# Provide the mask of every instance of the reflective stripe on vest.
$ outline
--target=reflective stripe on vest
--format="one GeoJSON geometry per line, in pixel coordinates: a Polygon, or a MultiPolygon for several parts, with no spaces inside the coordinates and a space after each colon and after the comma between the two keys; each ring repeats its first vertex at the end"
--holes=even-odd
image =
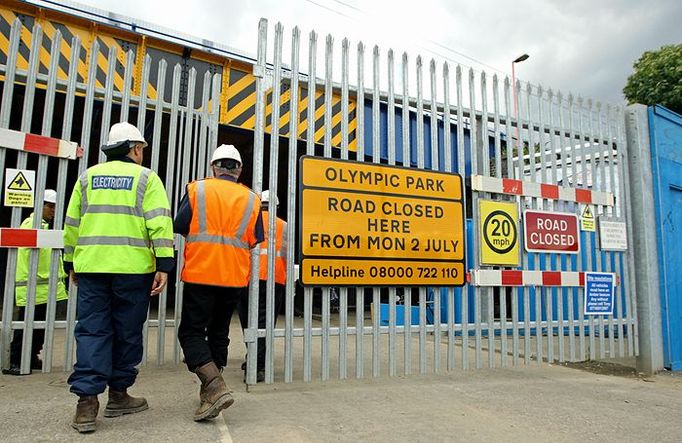
{"type": "MultiPolygon", "coordinates": [[[[276,217],[275,224],[275,242],[274,277],[276,283],[281,284],[286,284],[286,279],[287,249],[288,245],[286,223],[282,220],[276,217]]],[[[268,276],[268,240],[269,236],[268,219],[268,212],[263,210],[263,221],[266,237],[265,241],[261,244],[259,253],[260,258],[259,280],[267,280],[268,276]]]]}
{"type": "MultiPolygon", "coordinates": [[[[88,180],[88,175],[84,173],[81,177],[81,217],[86,213],[123,214],[144,217],[143,209],[143,202],[148,180],[151,170],[144,168],[140,175],[136,190],[136,201],[134,207],[123,205],[114,205],[106,204],[90,205],[87,200],[88,180]]],[[[170,210],[168,214],[170,217],[170,210]]]]}
{"type": "Polygon", "coordinates": [[[206,197],[204,181],[198,181],[196,187],[197,213],[199,228],[199,232],[195,234],[190,234],[186,236],[186,241],[191,243],[194,242],[201,242],[231,246],[248,250],[249,246],[248,243],[242,240],[247,228],[250,217],[253,210],[255,199],[255,194],[251,193],[237,232],[235,237],[213,235],[207,234],[206,207],[206,197]]]}
{"type": "MultiPolygon", "coordinates": [[[[143,208],[144,195],[151,170],[145,168],[141,172],[136,191],[136,199],[134,207],[123,205],[97,204],[89,204],[87,199],[88,181],[88,174],[83,174],[80,181],[81,185],[81,217],[87,213],[114,214],[119,214],[144,217],[143,208]]],[[[150,241],[138,238],[119,236],[79,236],[77,243],[80,246],[128,246],[149,248],[152,245],[150,241]]],[[[170,210],[168,214],[170,217],[170,210]]],[[[170,245],[172,248],[172,241],[170,245]]]]}
{"type": "Polygon", "coordinates": [[[250,270],[250,250],[255,244],[254,231],[260,205],[257,195],[240,184],[215,178],[210,178],[194,182],[188,185],[188,196],[192,215],[184,249],[185,265],[182,271],[182,280],[191,283],[228,287],[247,287],[250,270]]]}
{"type": "Polygon", "coordinates": [[[70,201],[65,220],[65,253],[73,263],[76,272],[135,274],[154,272],[157,257],[172,257],[173,238],[172,233],[172,221],[166,191],[157,175],[152,171],[139,165],[123,161],[112,161],[91,167],[81,175],[75,188],[79,191],[70,201]]]}
{"type": "MultiPolygon", "coordinates": [[[[37,286],[38,285],[45,285],[49,283],[49,279],[42,278],[38,278],[36,281],[37,286]]],[[[16,281],[15,283],[15,287],[23,287],[27,286],[28,281],[16,281]]]]}

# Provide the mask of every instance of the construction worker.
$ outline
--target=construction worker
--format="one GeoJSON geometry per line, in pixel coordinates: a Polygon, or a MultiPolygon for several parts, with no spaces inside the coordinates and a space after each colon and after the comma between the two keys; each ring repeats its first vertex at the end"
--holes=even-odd
{"type": "MultiPolygon", "coordinates": [[[[46,316],[52,255],[52,248],[41,248],[38,254],[38,269],[36,279],[35,302],[34,321],[44,321],[46,316]]],[[[15,298],[16,304],[19,308],[19,321],[23,320],[25,315],[25,309],[27,302],[27,285],[29,272],[30,248],[18,248],[17,257],[17,264],[15,280],[15,298]]],[[[23,337],[23,329],[15,329],[10,347],[10,369],[3,369],[2,373],[8,375],[20,375],[20,368],[23,337]]],[[[49,229],[49,223],[54,219],[57,194],[53,189],[46,189],[44,193],[41,227],[43,229],[49,229]]],[[[39,358],[39,354],[43,346],[45,334],[45,328],[33,328],[31,354],[31,370],[42,370],[42,362],[39,358]]],[[[56,281],[56,300],[59,305],[64,304],[59,302],[67,299],[68,294],[65,288],[64,280],[66,276],[63,267],[61,255],[59,255],[58,274],[56,281]]],[[[19,225],[23,229],[33,229],[34,212],[19,225]]]]}
{"type": "MultiPolygon", "coordinates": [[[[275,213],[280,203],[276,195],[271,195],[267,189],[262,194],[261,198],[262,204],[262,218],[265,231],[265,239],[260,245],[259,286],[258,321],[258,328],[263,330],[266,326],[266,294],[268,274],[268,239],[269,235],[268,212],[269,208],[274,208],[275,213]]],[[[277,216],[276,221],[274,278],[275,282],[273,327],[276,323],[277,316],[281,309],[284,300],[286,280],[286,268],[287,264],[286,257],[288,244],[285,221],[277,216]]],[[[261,336],[258,340],[257,350],[257,382],[263,382],[265,378],[265,363],[266,347],[265,338],[261,336]]],[[[240,304],[240,318],[242,326],[246,327],[248,323],[248,299],[246,302],[240,304]]],[[[242,369],[246,374],[246,362],[243,362],[242,369]]]]}
{"type": "Polygon", "coordinates": [[[242,170],[242,159],[237,149],[231,145],[221,145],[214,152],[211,159],[213,178],[195,181],[187,185],[186,193],[181,202],[174,223],[175,232],[185,236],[184,263],[181,278],[184,283],[184,291],[181,320],[178,335],[189,371],[196,373],[201,382],[200,395],[200,404],[194,415],[195,422],[217,417],[221,410],[230,406],[234,401],[221,375],[222,368],[227,365],[227,352],[230,320],[248,286],[250,273],[250,250],[263,240],[264,236],[260,211],[260,200],[254,192],[237,182],[242,170]]]}
{"type": "Polygon", "coordinates": [[[173,233],[169,202],[163,184],[155,172],[141,166],[147,142],[136,127],[123,121],[111,127],[107,143],[101,148],[108,160],[86,170],[75,185],[67,210],[64,236],[65,266],[74,284],[78,284],[77,323],[75,330],[77,361],[68,382],[79,399],[72,426],[80,432],[95,431],[99,405],[97,396],[108,386],[108,401],[104,413],[105,418],[143,411],[148,408],[147,399],[128,396],[127,389],[134,384],[143,352],[142,332],[151,296],[157,296],[167,284],[167,275],[174,267],[173,233]]]}

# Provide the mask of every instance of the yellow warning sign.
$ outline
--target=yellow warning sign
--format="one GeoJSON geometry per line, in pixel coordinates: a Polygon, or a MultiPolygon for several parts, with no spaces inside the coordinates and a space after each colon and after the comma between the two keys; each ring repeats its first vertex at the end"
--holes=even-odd
{"type": "Polygon", "coordinates": [[[14,207],[34,207],[34,195],[35,171],[14,169],[8,168],[5,171],[4,205],[14,207]]]}
{"type": "Polygon", "coordinates": [[[480,259],[481,265],[519,266],[520,250],[518,216],[518,204],[514,202],[503,202],[487,200],[479,200],[479,217],[480,249],[480,259]]]}
{"type": "Polygon", "coordinates": [[[7,187],[8,190],[19,191],[31,191],[32,187],[26,179],[22,171],[18,171],[18,172],[7,187]]]}
{"type": "Polygon", "coordinates": [[[381,285],[463,285],[465,281],[464,210],[462,198],[462,179],[459,175],[398,167],[310,157],[302,157],[301,162],[302,185],[300,190],[301,202],[300,244],[301,258],[301,280],[303,284],[376,286],[381,285]]]}
{"type": "Polygon", "coordinates": [[[585,205],[581,214],[580,219],[581,230],[583,231],[596,232],[596,226],[594,212],[591,205],[585,205]]]}

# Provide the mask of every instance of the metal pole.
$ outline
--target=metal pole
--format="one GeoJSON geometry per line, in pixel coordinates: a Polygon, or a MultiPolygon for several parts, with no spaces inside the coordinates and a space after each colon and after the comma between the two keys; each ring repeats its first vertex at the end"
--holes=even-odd
{"type": "Polygon", "coordinates": [[[625,119],[627,144],[630,155],[626,157],[630,168],[629,184],[630,188],[632,222],[629,226],[632,233],[634,256],[642,258],[642,262],[649,265],[635,267],[635,278],[636,290],[639,297],[637,301],[637,310],[639,321],[640,354],[637,358],[637,370],[649,374],[663,369],[663,357],[662,334],[660,315],[659,273],[656,232],[650,227],[656,223],[654,217],[653,180],[651,166],[651,157],[647,108],[642,105],[635,105],[627,108],[625,119]]]}
{"type": "MultiPolygon", "coordinates": [[[[515,62],[512,62],[512,78],[513,92],[514,114],[514,118],[516,121],[516,139],[518,145],[520,134],[518,118],[518,103],[516,83],[515,72],[515,62]]],[[[521,153],[516,154],[521,158],[521,153]]]]}

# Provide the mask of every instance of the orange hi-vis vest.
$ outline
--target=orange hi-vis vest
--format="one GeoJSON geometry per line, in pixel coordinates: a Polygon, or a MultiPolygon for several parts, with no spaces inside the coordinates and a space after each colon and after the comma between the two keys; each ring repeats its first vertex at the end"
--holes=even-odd
{"type": "MultiPolygon", "coordinates": [[[[276,218],[275,257],[275,282],[282,285],[286,284],[286,268],[287,262],[286,258],[288,243],[286,229],[287,223],[278,217],[276,218]]],[[[265,236],[265,240],[260,245],[260,255],[259,280],[267,280],[268,266],[268,244],[269,232],[268,211],[263,210],[262,213],[265,236]]]]}
{"type": "Polygon", "coordinates": [[[184,265],[181,278],[184,282],[226,287],[248,287],[250,272],[250,249],[256,246],[255,228],[260,209],[260,198],[244,185],[221,179],[209,178],[193,182],[187,185],[187,192],[192,214],[184,251],[184,265]]]}

